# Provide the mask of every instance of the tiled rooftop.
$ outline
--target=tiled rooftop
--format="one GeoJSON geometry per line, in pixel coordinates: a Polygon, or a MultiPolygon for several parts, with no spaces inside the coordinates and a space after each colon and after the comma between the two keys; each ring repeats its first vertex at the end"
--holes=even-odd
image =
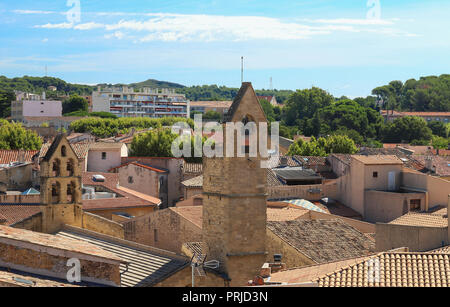
{"type": "Polygon", "coordinates": [[[181,183],[186,187],[193,188],[202,188],[203,186],[203,175],[189,179],[181,183]]]}
{"type": "Polygon", "coordinates": [[[439,228],[448,226],[448,219],[442,215],[433,213],[417,213],[411,212],[398,218],[390,222],[389,224],[398,225],[412,226],[435,227],[439,227],[439,228]]]}
{"type": "Polygon", "coordinates": [[[351,226],[339,220],[294,220],[296,221],[276,222],[268,222],[268,228],[279,237],[317,263],[321,263],[354,257],[360,257],[368,255],[375,250],[375,242],[368,237],[351,226]]]}
{"type": "Polygon", "coordinates": [[[3,225],[9,226],[21,221],[34,215],[40,213],[40,208],[39,204],[0,204],[0,224],[2,224],[2,216],[4,220],[3,225]]]}
{"type": "Polygon", "coordinates": [[[367,260],[363,260],[328,274],[315,280],[320,287],[446,287],[450,286],[450,254],[414,253],[395,253],[385,252],[372,257],[367,260]],[[374,274],[370,274],[368,270],[373,270],[374,274]]]}
{"type": "Polygon", "coordinates": [[[161,281],[187,266],[190,259],[169,252],[123,240],[100,235],[81,230],[68,229],[58,232],[57,237],[80,241],[97,247],[109,253],[115,254],[128,263],[128,267],[124,264],[121,265],[121,287],[149,287],[161,281]]]}
{"type": "Polygon", "coordinates": [[[450,245],[444,247],[431,251],[431,253],[442,254],[450,254],[450,245]]]}
{"type": "Polygon", "coordinates": [[[403,162],[401,159],[394,155],[367,155],[369,156],[361,155],[353,155],[352,158],[364,164],[369,165],[394,165],[403,164],[403,162]]]}
{"type": "Polygon", "coordinates": [[[78,253],[80,254],[96,256],[101,258],[124,262],[121,258],[94,245],[81,241],[59,237],[52,235],[8,227],[4,226],[0,226],[0,240],[6,239],[21,242],[27,242],[39,246],[52,248],[65,251],[78,253]]]}
{"type": "Polygon", "coordinates": [[[32,160],[33,156],[37,154],[39,151],[29,151],[9,150],[0,150],[0,164],[9,164],[14,162],[18,162],[22,157],[23,161],[20,162],[32,162],[32,160]]]}

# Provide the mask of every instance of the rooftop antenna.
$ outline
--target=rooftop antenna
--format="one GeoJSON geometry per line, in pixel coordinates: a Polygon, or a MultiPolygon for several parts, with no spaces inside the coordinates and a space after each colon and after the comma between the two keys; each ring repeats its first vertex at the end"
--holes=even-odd
{"type": "Polygon", "coordinates": [[[207,257],[206,255],[204,256],[201,254],[194,254],[194,255],[191,261],[192,273],[192,286],[194,289],[195,285],[195,276],[197,276],[201,277],[206,276],[206,271],[205,273],[204,268],[214,269],[218,269],[220,266],[220,262],[216,260],[206,261],[207,257]]]}
{"type": "Polygon", "coordinates": [[[244,58],[242,55],[241,60],[241,85],[244,81],[244,58]]]}

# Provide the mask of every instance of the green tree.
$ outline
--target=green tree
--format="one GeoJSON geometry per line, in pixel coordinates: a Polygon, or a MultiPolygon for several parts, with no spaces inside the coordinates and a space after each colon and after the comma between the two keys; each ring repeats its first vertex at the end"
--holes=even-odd
{"type": "Polygon", "coordinates": [[[15,95],[13,91],[5,90],[0,90],[0,118],[6,118],[10,116],[11,116],[11,102],[15,100],[15,95]]]}
{"type": "Polygon", "coordinates": [[[135,136],[131,144],[131,150],[130,155],[138,157],[173,157],[171,149],[173,143],[178,136],[177,134],[173,134],[169,129],[158,129],[145,133],[139,134],[135,136]]]}
{"type": "Polygon", "coordinates": [[[84,98],[77,95],[72,95],[72,96],[64,101],[62,105],[63,107],[63,114],[71,113],[79,111],[84,112],[88,112],[88,106],[89,108],[88,102],[84,98]]]}
{"type": "Polygon", "coordinates": [[[218,112],[210,110],[204,114],[203,119],[209,121],[213,121],[220,122],[222,119],[222,115],[218,112]]]}
{"type": "Polygon", "coordinates": [[[9,150],[39,150],[42,145],[42,141],[40,137],[33,131],[26,129],[19,123],[10,123],[5,120],[0,120],[0,149],[9,150]]]}
{"type": "Polygon", "coordinates": [[[438,154],[440,149],[447,149],[449,146],[449,139],[438,136],[433,136],[432,140],[432,144],[433,148],[437,150],[438,154]]]}
{"type": "Polygon", "coordinates": [[[271,122],[275,121],[275,114],[273,106],[265,99],[262,99],[259,101],[261,105],[266,117],[269,122],[271,122]]]}
{"type": "Polygon", "coordinates": [[[346,136],[338,135],[333,135],[326,138],[320,137],[322,138],[317,139],[313,137],[309,143],[301,139],[299,139],[289,148],[288,155],[315,156],[326,156],[332,153],[353,154],[357,152],[357,148],[353,140],[346,136]]]}
{"type": "Polygon", "coordinates": [[[397,118],[393,123],[390,123],[383,127],[382,131],[383,141],[386,143],[399,143],[403,142],[410,143],[414,141],[428,142],[431,141],[432,136],[432,132],[424,119],[417,117],[408,117],[397,118]]]}
{"type": "Polygon", "coordinates": [[[321,135],[338,134],[348,135],[356,141],[361,144],[363,140],[377,137],[381,128],[383,120],[380,114],[371,108],[361,106],[356,102],[352,100],[346,99],[334,103],[317,111],[316,125],[320,122],[320,128],[319,132],[321,135]]]}
{"type": "Polygon", "coordinates": [[[432,131],[433,135],[439,136],[445,138],[449,137],[448,136],[448,132],[447,125],[439,121],[429,121],[427,125],[432,131]]]}
{"type": "Polygon", "coordinates": [[[282,111],[282,120],[289,126],[298,126],[304,132],[307,120],[312,118],[318,109],[326,107],[332,104],[334,97],[325,91],[319,88],[313,87],[312,89],[298,90],[288,98],[285,106],[282,111]]]}

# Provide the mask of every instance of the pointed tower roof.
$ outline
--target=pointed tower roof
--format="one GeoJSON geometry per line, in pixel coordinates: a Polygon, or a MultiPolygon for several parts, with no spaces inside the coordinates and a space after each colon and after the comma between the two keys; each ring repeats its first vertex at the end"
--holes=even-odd
{"type": "Polygon", "coordinates": [[[67,145],[67,150],[71,150],[76,157],[78,158],[72,147],[68,142],[66,138],[66,134],[58,134],[53,141],[50,147],[44,157],[43,156],[43,161],[50,161],[50,160],[55,153],[59,147],[60,143],[64,140],[66,140],[67,145]]]}
{"type": "Polygon", "coordinates": [[[230,108],[227,114],[224,118],[224,122],[228,122],[232,121],[237,111],[243,103],[243,99],[249,90],[250,92],[251,90],[251,95],[254,96],[252,100],[254,100],[255,106],[255,112],[261,112],[265,119],[265,115],[254,90],[251,82],[244,82],[241,87],[230,108]]]}

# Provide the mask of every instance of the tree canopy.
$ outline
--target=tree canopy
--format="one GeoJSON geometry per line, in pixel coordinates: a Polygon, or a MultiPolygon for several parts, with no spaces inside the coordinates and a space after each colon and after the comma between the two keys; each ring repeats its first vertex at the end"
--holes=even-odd
{"type": "Polygon", "coordinates": [[[334,135],[326,138],[322,137],[318,139],[312,137],[311,141],[307,142],[302,139],[298,139],[289,149],[288,154],[290,156],[294,155],[309,156],[326,156],[332,153],[341,154],[353,154],[357,152],[357,148],[353,140],[346,136],[338,135],[334,135]]]}
{"type": "Polygon", "coordinates": [[[77,95],[72,95],[62,103],[63,110],[63,114],[65,114],[77,112],[88,112],[88,107],[89,107],[88,103],[86,99],[77,95]]]}
{"type": "Polygon", "coordinates": [[[25,129],[20,123],[11,123],[5,120],[0,120],[0,149],[7,150],[39,150],[42,145],[42,139],[33,131],[25,129]]]}
{"type": "Polygon", "coordinates": [[[382,129],[382,138],[384,142],[389,143],[401,143],[405,142],[408,143],[423,144],[431,141],[432,137],[432,130],[428,127],[426,122],[424,119],[417,117],[411,117],[409,116],[396,119],[395,121],[386,125],[382,129]]]}

